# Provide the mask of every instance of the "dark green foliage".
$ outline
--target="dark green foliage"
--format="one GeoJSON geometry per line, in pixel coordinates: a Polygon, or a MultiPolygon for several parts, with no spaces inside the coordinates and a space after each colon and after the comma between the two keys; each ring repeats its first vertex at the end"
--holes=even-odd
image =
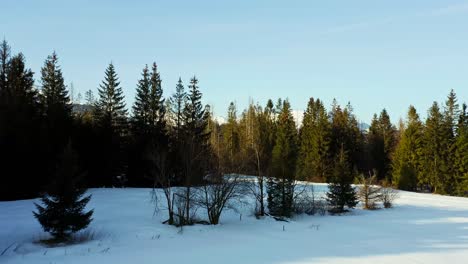
{"type": "Polygon", "coordinates": [[[72,124],[72,114],[71,116],[72,107],[68,92],[65,85],[61,69],[58,63],[58,58],[55,52],[47,58],[41,70],[41,74],[42,92],[40,97],[46,119],[45,125],[47,130],[46,134],[47,140],[47,150],[49,158],[48,165],[50,175],[52,175],[55,168],[54,167],[57,162],[58,157],[67,143],[68,138],[71,132],[72,124]]]}
{"type": "Polygon", "coordinates": [[[329,191],[327,194],[327,200],[330,206],[330,213],[334,214],[346,212],[345,207],[349,208],[353,208],[357,205],[358,201],[355,189],[351,185],[354,178],[354,174],[352,168],[350,167],[344,147],[342,147],[339,153],[336,157],[332,175],[330,179],[328,187],[329,191]]]}
{"type": "Polygon", "coordinates": [[[168,142],[166,130],[165,111],[164,99],[162,97],[163,92],[161,85],[161,80],[155,62],[153,64],[151,73],[147,66],[143,69],[142,76],[138,83],[135,102],[133,108],[132,131],[133,139],[129,157],[129,173],[130,183],[134,186],[147,186],[151,183],[150,170],[147,158],[149,152],[155,152],[149,149],[153,146],[161,151],[165,148],[168,148],[168,142]]]}
{"type": "Polygon", "coordinates": [[[98,170],[92,173],[100,178],[93,179],[94,184],[98,186],[107,186],[116,185],[115,181],[116,177],[121,176],[125,173],[127,167],[125,153],[126,143],[128,134],[127,113],[123,92],[112,62],[105,71],[105,78],[98,90],[99,96],[94,108],[94,118],[97,131],[99,144],[98,149],[101,159],[98,161],[101,166],[93,166],[98,170]]]}
{"type": "Polygon", "coordinates": [[[337,104],[336,100],[334,100],[331,113],[330,112],[331,122],[331,136],[330,153],[331,157],[336,157],[340,152],[342,147],[343,147],[349,158],[351,168],[356,169],[360,172],[364,173],[368,173],[364,160],[364,140],[363,135],[359,128],[357,120],[353,112],[353,107],[349,104],[343,109],[337,104]]]}
{"type": "Polygon", "coordinates": [[[297,132],[290,106],[289,101],[287,100],[281,103],[281,111],[278,116],[277,125],[275,145],[272,152],[272,177],[269,178],[267,183],[268,199],[268,208],[271,215],[283,217],[290,217],[292,213],[293,202],[295,181],[295,167],[297,156],[297,132]]]}
{"type": "Polygon", "coordinates": [[[424,127],[414,107],[410,106],[408,113],[406,128],[402,131],[400,131],[401,137],[393,156],[392,169],[392,175],[393,183],[401,189],[406,190],[416,190],[419,183],[425,175],[419,172],[422,170],[424,138],[423,140],[424,127]]]}
{"type": "Polygon", "coordinates": [[[462,110],[459,116],[456,133],[456,139],[454,147],[455,149],[455,154],[453,158],[454,162],[454,174],[456,178],[456,182],[457,186],[456,193],[457,195],[468,196],[468,120],[467,105],[463,103],[462,110]]]}
{"type": "Polygon", "coordinates": [[[330,159],[329,152],[331,140],[331,126],[327,112],[322,102],[318,99],[310,98],[306,111],[304,114],[303,123],[299,135],[299,154],[297,170],[298,179],[319,182],[325,182],[330,171],[329,162],[330,164],[330,159]]]}
{"type": "Polygon", "coordinates": [[[47,157],[45,150],[43,135],[41,106],[38,99],[38,94],[34,87],[33,72],[25,67],[25,58],[21,53],[10,58],[10,48],[5,40],[0,47],[0,158],[1,162],[0,181],[0,200],[22,199],[34,197],[39,192],[47,177],[47,157]]]}
{"type": "Polygon", "coordinates": [[[86,193],[86,188],[80,188],[77,183],[80,177],[77,165],[77,158],[76,154],[73,150],[71,144],[69,143],[62,155],[56,171],[56,176],[52,185],[46,195],[42,196],[41,201],[43,205],[35,204],[38,212],[32,212],[45,231],[53,235],[56,242],[60,242],[65,241],[70,238],[71,234],[79,231],[87,227],[92,220],[93,209],[85,213],[85,207],[90,200],[91,196],[82,197],[86,193]]]}
{"type": "Polygon", "coordinates": [[[389,116],[386,110],[384,108],[379,116],[375,115],[370,126],[368,136],[369,151],[370,153],[370,169],[375,170],[377,178],[380,180],[386,179],[387,181],[391,181],[391,157],[394,151],[396,144],[396,128],[392,124],[389,116]]]}
{"type": "Polygon", "coordinates": [[[433,105],[430,109],[426,122],[424,135],[423,164],[423,168],[425,176],[421,180],[420,184],[425,188],[427,188],[433,192],[445,194],[446,193],[445,184],[447,183],[449,175],[449,167],[448,158],[450,147],[449,139],[447,136],[447,130],[444,124],[444,119],[443,115],[440,111],[438,104],[435,101],[433,105]]]}

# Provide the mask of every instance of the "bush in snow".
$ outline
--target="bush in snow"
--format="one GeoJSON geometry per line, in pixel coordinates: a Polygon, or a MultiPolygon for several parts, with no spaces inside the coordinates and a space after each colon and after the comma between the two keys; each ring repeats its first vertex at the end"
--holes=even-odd
{"type": "Polygon", "coordinates": [[[54,236],[54,242],[63,242],[69,240],[72,234],[86,228],[92,220],[93,209],[87,212],[84,211],[86,204],[90,201],[91,196],[82,197],[87,189],[77,187],[77,182],[79,178],[76,155],[72,149],[70,142],[61,157],[57,171],[55,180],[48,193],[42,196],[41,200],[44,205],[35,204],[38,212],[33,212],[34,216],[39,222],[44,230],[54,236]]]}
{"type": "Polygon", "coordinates": [[[385,208],[391,208],[393,205],[394,199],[395,201],[398,197],[398,192],[394,189],[390,187],[385,187],[380,190],[380,200],[383,204],[385,208]]]}

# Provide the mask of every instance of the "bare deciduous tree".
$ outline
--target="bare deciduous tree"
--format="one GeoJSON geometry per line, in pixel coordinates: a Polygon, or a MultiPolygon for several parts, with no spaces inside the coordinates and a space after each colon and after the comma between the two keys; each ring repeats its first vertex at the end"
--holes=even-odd
{"type": "Polygon", "coordinates": [[[376,181],[376,175],[371,173],[370,173],[368,177],[361,175],[359,177],[359,182],[361,185],[358,192],[358,197],[363,204],[363,208],[369,210],[377,209],[376,208],[376,202],[380,200],[381,196],[381,187],[375,185],[376,181]]]}

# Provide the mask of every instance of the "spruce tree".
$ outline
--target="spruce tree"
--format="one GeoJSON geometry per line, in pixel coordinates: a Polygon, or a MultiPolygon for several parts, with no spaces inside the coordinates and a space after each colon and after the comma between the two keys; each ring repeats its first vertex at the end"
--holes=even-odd
{"type": "Polygon", "coordinates": [[[239,155],[240,149],[240,144],[239,125],[237,119],[237,112],[235,104],[231,102],[228,108],[228,115],[226,124],[222,125],[223,137],[223,146],[224,150],[223,156],[223,160],[226,161],[224,165],[227,169],[229,173],[233,173],[238,172],[240,159],[239,155]]]}
{"type": "Polygon", "coordinates": [[[24,55],[20,54],[10,57],[9,45],[4,41],[0,48],[1,59],[0,64],[2,68],[1,70],[2,87],[0,91],[0,159],[2,163],[0,171],[0,200],[26,199],[34,197],[41,191],[41,187],[47,183],[49,153],[44,150],[47,145],[43,138],[42,114],[37,92],[34,88],[33,72],[26,68],[24,55]]]}
{"type": "Polygon", "coordinates": [[[445,103],[444,111],[443,115],[444,121],[443,120],[444,132],[444,143],[447,144],[449,154],[445,157],[445,161],[447,168],[447,178],[443,183],[444,193],[450,194],[454,194],[457,190],[456,181],[456,169],[454,165],[454,155],[449,155],[455,152],[456,146],[456,138],[455,136],[457,128],[457,122],[459,118],[460,111],[456,94],[452,89],[449,94],[445,103]]]}
{"type": "Polygon", "coordinates": [[[370,151],[370,165],[372,170],[376,170],[377,178],[381,180],[386,179],[389,181],[391,180],[391,160],[396,144],[396,128],[392,124],[386,109],[383,109],[378,118],[375,114],[369,129],[368,139],[370,151]]]}
{"type": "Polygon", "coordinates": [[[7,83],[7,76],[9,65],[10,55],[11,57],[10,51],[10,47],[5,39],[4,39],[0,45],[0,94],[6,89],[7,83]]]}
{"type": "Polygon", "coordinates": [[[132,125],[133,131],[137,136],[144,135],[148,135],[150,130],[150,76],[149,70],[147,64],[142,73],[141,79],[139,80],[137,85],[135,101],[133,107],[133,116],[132,125]]]}
{"type": "Polygon", "coordinates": [[[183,112],[183,124],[178,145],[180,161],[180,167],[182,168],[183,184],[185,187],[184,193],[180,196],[184,197],[184,218],[182,222],[183,225],[192,223],[190,208],[193,206],[191,187],[202,182],[204,177],[208,171],[208,165],[210,161],[210,151],[209,142],[210,134],[207,129],[209,113],[206,112],[201,102],[202,94],[199,89],[198,80],[195,76],[190,80],[189,90],[186,103],[183,112]]]}
{"type": "Polygon", "coordinates": [[[270,214],[282,217],[289,217],[292,215],[295,179],[295,167],[297,156],[297,132],[289,101],[286,100],[281,103],[281,111],[278,116],[275,145],[272,154],[272,176],[274,177],[269,178],[267,186],[268,194],[268,206],[270,214]]]}
{"type": "Polygon", "coordinates": [[[86,228],[92,220],[93,210],[85,212],[85,208],[91,198],[91,195],[83,197],[87,189],[79,187],[78,181],[81,177],[78,170],[76,153],[72,149],[71,143],[69,143],[61,156],[58,166],[53,184],[47,193],[40,198],[43,205],[35,204],[38,212],[33,212],[34,216],[39,222],[44,230],[54,236],[54,242],[64,242],[70,238],[72,234],[86,228]]]}
{"type": "Polygon", "coordinates": [[[392,182],[400,189],[412,191],[416,190],[418,182],[422,180],[423,174],[420,174],[423,156],[423,125],[416,110],[413,106],[410,106],[408,113],[406,127],[402,133],[401,138],[396,148],[392,164],[392,182]]]}
{"type": "Polygon", "coordinates": [[[49,172],[49,175],[53,175],[55,169],[55,165],[59,156],[66,145],[72,128],[72,105],[64,80],[61,68],[60,68],[57,55],[54,51],[45,61],[44,65],[41,69],[41,75],[42,89],[40,94],[41,104],[44,110],[45,123],[46,145],[45,145],[48,158],[47,164],[49,172]]]}
{"type": "Polygon", "coordinates": [[[446,194],[445,185],[445,181],[447,181],[449,176],[449,165],[447,161],[450,145],[447,136],[447,130],[444,124],[444,117],[440,110],[439,105],[435,101],[429,111],[426,121],[424,135],[423,163],[424,175],[421,179],[420,184],[432,191],[436,193],[446,194]]]}
{"type": "Polygon", "coordinates": [[[176,138],[179,138],[183,123],[183,119],[185,105],[187,101],[187,93],[185,92],[183,83],[180,77],[176,86],[176,90],[175,92],[171,97],[169,101],[170,101],[171,108],[170,110],[172,118],[172,121],[174,128],[176,138]]]}
{"type": "Polygon", "coordinates": [[[298,166],[297,170],[298,178],[302,180],[315,181],[321,182],[326,181],[329,171],[329,154],[330,140],[331,126],[329,121],[329,117],[323,104],[319,99],[310,98],[307,109],[304,114],[303,123],[300,130],[298,166]]]}
{"type": "Polygon", "coordinates": [[[456,135],[454,159],[454,168],[456,187],[456,194],[463,196],[468,196],[468,120],[467,105],[463,103],[461,112],[460,112],[456,131],[456,135]]]}
{"type": "Polygon", "coordinates": [[[126,159],[124,152],[126,146],[127,132],[127,112],[122,89],[116,72],[113,64],[111,62],[105,72],[105,77],[102,83],[98,89],[99,97],[94,106],[94,116],[96,125],[98,130],[100,155],[103,159],[99,161],[100,165],[95,167],[99,169],[96,173],[97,178],[96,185],[101,186],[112,186],[117,176],[121,176],[125,173],[126,167],[126,159]]]}
{"type": "Polygon", "coordinates": [[[351,185],[354,179],[353,170],[349,164],[347,155],[343,146],[335,159],[334,165],[333,172],[328,185],[329,190],[327,193],[327,201],[331,207],[329,211],[333,214],[346,212],[345,206],[350,209],[355,207],[358,202],[355,189],[351,185]]]}

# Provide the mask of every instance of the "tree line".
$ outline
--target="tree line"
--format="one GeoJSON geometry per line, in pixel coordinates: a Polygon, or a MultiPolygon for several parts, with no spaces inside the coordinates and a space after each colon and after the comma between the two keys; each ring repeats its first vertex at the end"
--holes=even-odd
{"type": "MultiPolygon", "coordinates": [[[[116,68],[111,62],[106,69],[96,97],[91,90],[86,93],[86,108],[72,104],[69,91],[65,83],[57,54],[48,55],[40,72],[39,82],[34,79],[34,73],[27,67],[24,54],[12,54],[7,42],[3,41],[0,48],[0,139],[1,181],[0,200],[32,198],[47,190],[54,181],[58,166],[67,148],[76,154],[77,168],[82,175],[81,184],[86,187],[121,186],[147,187],[186,186],[185,200],[191,197],[190,186],[197,186],[209,181],[210,175],[229,174],[257,175],[259,187],[256,196],[261,214],[265,213],[265,197],[271,214],[289,215],[291,209],[284,205],[291,204],[296,180],[336,183],[342,181],[352,183],[359,175],[374,176],[381,183],[412,191],[425,191],[453,195],[468,195],[468,121],[465,103],[459,105],[455,92],[451,91],[444,104],[433,103],[424,122],[412,105],[409,109],[407,120],[394,125],[385,109],[374,116],[369,129],[361,129],[350,103],[343,106],[334,101],[329,111],[320,99],[310,98],[301,124],[295,124],[289,100],[270,100],[264,105],[251,102],[245,110],[238,112],[234,103],[229,104],[226,123],[217,122],[209,105],[203,105],[198,80],[194,75],[187,86],[179,78],[174,94],[164,96],[162,82],[156,62],[143,67],[136,89],[135,103],[130,107],[126,105],[116,68]]],[[[183,214],[187,217],[191,214],[188,204],[183,214]]]]}

